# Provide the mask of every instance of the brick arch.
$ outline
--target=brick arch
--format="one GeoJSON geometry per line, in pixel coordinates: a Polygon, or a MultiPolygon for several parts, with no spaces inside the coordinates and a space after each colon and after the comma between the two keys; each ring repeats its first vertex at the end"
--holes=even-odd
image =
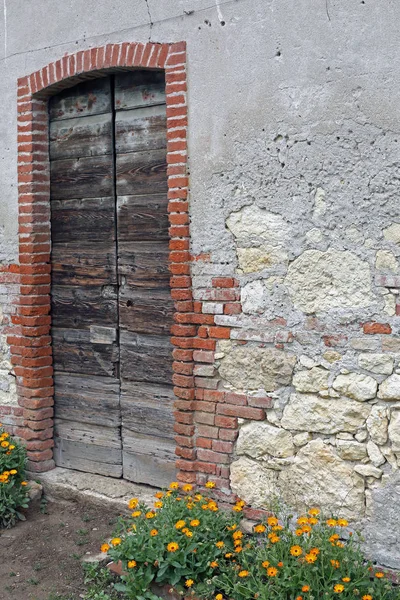
{"type": "Polygon", "coordinates": [[[174,380],[176,400],[175,424],[179,477],[183,481],[196,481],[193,416],[194,385],[193,370],[193,345],[185,340],[197,335],[198,325],[189,316],[194,313],[190,273],[188,195],[186,128],[187,124],[186,81],[186,42],[166,44],[124,42],[90,49],[67,55],[35,72],[18,80],[17,114],[18,130],[19,275],[20,291],[16,314],[12,316],[13,327],[8,339],[16,377],[19,406],[22,410],[23,424],[15,430],[17,434],[26,440],[29,470],[42,473],[53,468],[53,398],[54,394],[50,305],[51,267],[50,179],[48,147],[48,98],[62,90],[89,78],[100,76],[112,70],[138,68],[165,70],[166,81],[168,190],[170,229],[170,251],[171,293],[175,303],[175,324],[172,328],[174,380]]]}

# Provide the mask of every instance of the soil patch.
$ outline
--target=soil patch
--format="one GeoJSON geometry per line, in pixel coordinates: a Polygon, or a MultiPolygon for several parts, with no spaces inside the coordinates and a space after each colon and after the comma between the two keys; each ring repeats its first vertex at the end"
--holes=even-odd
{"type": "Polygon", "coordinates": [[[26,512],[27,520],[8,530],[0,530],[0,566],[1,598],[5,600],[79,600],[85,590],[82,558],[99,555],[100,544],[111,536],[118,514],[116,510],[106,509],[102,510],[94,506],[75,503],[66,504],[48,503],[43,514],[38,505],[26,512]]]}

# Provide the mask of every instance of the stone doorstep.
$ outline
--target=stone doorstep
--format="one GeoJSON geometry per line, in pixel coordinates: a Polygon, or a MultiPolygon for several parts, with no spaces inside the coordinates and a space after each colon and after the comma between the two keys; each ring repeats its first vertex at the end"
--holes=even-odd
{"type": "Polygon", "coordinates": [[[39,481],[48,500],[58,502],[73,502],[86,503],[109,508],[114,508],[120,512],[128,512],[127,503],[132,497],[136,497],[150,506],[154,503],[154,493],[159,490],[145,485],[135,484],[126,480],[114,478],[57,467],[45,473],[28,473],[28,479],[39,481]]]}

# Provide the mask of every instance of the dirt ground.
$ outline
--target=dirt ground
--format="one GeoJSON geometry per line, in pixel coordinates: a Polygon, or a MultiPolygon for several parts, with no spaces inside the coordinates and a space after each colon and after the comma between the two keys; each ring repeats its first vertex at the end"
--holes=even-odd
{"type": "Polygon", "coordinates": [[[49,503],[45,506],[36,506],[26,512],[27,520],[8,530],[0,530],[0,596],[2,600],[79,600],[85,590],[82,558],[99,554],[100,544],[111,535],[118,515],[116,511],[102,510],[96,507],[76,504],[61,504],[49,503]]]}

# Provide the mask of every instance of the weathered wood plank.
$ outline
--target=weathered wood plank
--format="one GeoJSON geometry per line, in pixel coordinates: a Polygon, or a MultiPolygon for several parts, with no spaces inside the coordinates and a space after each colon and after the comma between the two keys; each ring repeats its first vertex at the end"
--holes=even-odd
{"type": "Polygon", "coordinates": [[[116,113],[115,128],[115,148],[117,153],[122,153],[154,150],[162,148],[166,148],[167,143],[166,128],[166,105],[157,105],[154,106],[120,112],[116,113]]]}
{"type": "Polygon", "coordinates": [[[117,203],[118,238],[119,242],[144,241],[158,241],[163,240],[168,242],[169,238],[168,230],[169,226],[168,215],[167,211],[168,203],[167,194],[142,195],[132,196],[128,195],[124,196],[118,196],[117,203]]]}
{"type": "Polygon", "coordinates": [[[53,285],[78,285],[82,286],[89,285],[112,285],[117,283],[116,270],[116,245],[111,239],[108,243],[85,245],[78,242],[68,243],[57,243],[53,244],[51,253],[52,271],[52,281],[53,285]]]}
{"type": "Polygon", "coordinates": [[[86,424],[83,429],[88,429],[87,425],[102,426],[105,434],[109,435],[106,429],[112,427],[119,427],[121,421],[119,392],[120,386],[119,378],[103,377],[92,375],[61,373],[56,371],[54,376],[55,384],[55,418],[75,421],[81,425],[86,424]]]}
{"type": "Polygon", "coordinates": [[[123,428],[122,433],[123,455],[123,470],[124,478],[140,483],[151,485],[157,487],[167,487],[171,481],[175,478],[176,472],[175,442],[174,441],[152,435],[148,436],[136,433],[132,434],[129,430],[123,428]]]}
{"type": "Polygon", "coordinates": [[[120,329],[120,371],[121,379],[125,381],[124,389],[129,390],[126,380],[140,381],[164,384],[165,385],[172,384],[172,346],[168,336],[146,335],[137,335],[120,329]]]}
{"type": "MultiPolygon", "coordinates": [[[[96,341],[96,335],[93,340],[92,328],[83,330],[77,329],[60,329],[52,327],[53,355],[54,368],[56,372],[77,373],[113,377],[117,376],[117,368],[119,360],[119,347],[114,339],[106,343],[100,343],[96,341]]],[[[111,328],[115,335],[115,329],[111,328]]]]}
{"type": "Polygon", "coordinates": [[[146,435],[174,439],[174,427],[173,406],[175,399],[173,392],[173,388],[162,384],[149,384],[142,382],[133,382],[121,381],[121,405],[122,427],[134,432],[141,433],[146,435]]]}
{"type": "Polygon", "coordinates": [[[62,119],[67,119],[82,116],[111,112],[111,91],[110,78],[106,77],[83,82],[71,88],[65,90],[50,99],[49,104],[49,113],[51,121],[62,119]]]}
{"type": "Polygon", "coordinates": [[[93,444],[67,440],[61,437],[55,435],[54,440],[55,444],[54,449],[54,458],[56,465],[61,467],[118,478],[122,477],[122,450],[112,449],[108,446],[102,446],[98,444],[93,444]]]}
{"type": "Polygon", "coordinates": [[[104,114],[50,122],[50,160],[105,155],[113,153],[112,132],[112,114],[104,114]]]}
{"type": "Polygon", "coordinates": [[[160,335],[169,335],[173,317],[174,308],[169,289],[134,289],[130,286],[120,286],[119,303],[120,327],[132,332],[153,334],[160,335]]]}
{"type": "Polygon", "coordinates": [[[52,322],[54,327],[69,328],[87,328],[91,325],[114,326],[116,322],[117,308],[117,291],[116,287],[111,285],[83,287],[84,286],[59,286],[53,285],[51,290],[52,310],[52,322]]]}
{"type": "Polygon", "coordinates": [[[125,154],[119,154],[116,158],[116,169],[117,195],[131,195],[148,194],[167,193],[167,178],[166,174],[167,166],[165,149],[160,149],[147,152],[136,152],[125,154]]]}
{"type": "Polygon", "coordinates": [[[159,288],[164,289],[168,288],[171,274],[169,270],[169,248],[165,242],[120,242],[118,248],[118,270],[119,274],[124,276],[126,284],[134,288],[138,288],[145,287],[146,289],[155,288],[159,288]]]}
{"type": "Polygon", "coordinates": [[[133,71],[125,73],[117,73],[115,76],[115,107],[117,111],[122,110],[165,103],[165,76],[163,71],[133,71]]]}
{"type": "Polygon", "coordinates": [[[115,209],[113,197],[102,197],[100,198],[91,198],[56,200],[52,199],[51,204],[51,221],[52,243],[73,242],[85,243],[96,242],[104,242],[115,241],[115,209]]]}
{"type": "MultiPolygon", "coordinates": [[[[51,178],[50,191],[52,200],[85,198],[105,196],[111,196],[113,193],[113,159],[111,155],[104,156],[87,157],[79,159],[64,159],[51,161],[51,178]]],[[[124,169],[128,169],[127,177],[129,175],[129,168],[134,170],[134,166],[126,164],[124,169]]],[[[150,174],[148,177],[156,179],[156,176],[150,174]]]]}

